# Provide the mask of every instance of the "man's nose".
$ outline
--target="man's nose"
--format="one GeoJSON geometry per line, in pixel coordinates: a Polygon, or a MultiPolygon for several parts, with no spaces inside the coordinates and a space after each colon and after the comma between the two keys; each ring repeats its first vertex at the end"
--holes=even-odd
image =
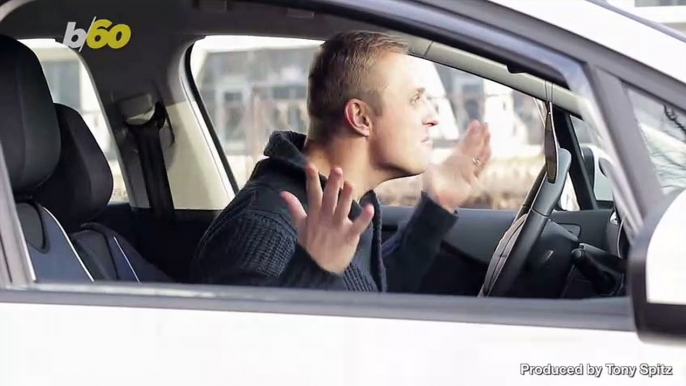
{"type": "Polygon", "coordinates": [[[439,121],[438,112],[438,106],[433,103],[433,102],[430,101],[426,104],[428,105],[427,114],[424,120],[424,124],[431,127],[434,126],[438,125],[439,121]]]}

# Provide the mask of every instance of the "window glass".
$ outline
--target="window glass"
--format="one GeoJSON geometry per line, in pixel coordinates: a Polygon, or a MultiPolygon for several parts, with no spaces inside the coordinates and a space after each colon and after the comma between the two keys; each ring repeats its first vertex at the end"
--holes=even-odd
{"type": "Polygon", "coordinates": [[[656,174],[665,193],[682,188],[686,188],[686,113],[634,89],[628,88],[628,94],[652,161],[654,165],[656,174]]]}
{"type": "MultiPolygon", "coordinates": [[[[686,188],[686,114],[681,110],[676,109],[641,92],[633,89],[628,89],[628,94],[655,171],[664,193],[668,193],[676,189],[686,188]]],[[[593,145],[588,135],[589,129],[582,120],[572,117],[572,121],[582,153],[586,157],[591,151],[594,160],[593,165],[586,165],[593,168],[592,179],[595,197],[600,201],[613,201],[610,181],[602,172],[597,160],[608,157],[601,149],[593,145]]],[[[560,205],[564,210],[577,210],[578,206],[571,182],[568,178],[560,205]]]]}
{"type": "MultiPolygon", "coordinates": [[[[243,186],[256,163],[263,158],[262,152],[270,134],[275,130],[290,130],[306,134],[308,125],[306,102],[308,73],[311,62],[320,42],[299,39],[240,36],[215,36],[202,39],[195,44],[191,60],[194,79],[239,186],[243,186]]],[[[543,124],[535,99],[504,86],[465,72],[423,60],[424,68],[431,80],[427,91],[438,109],[440,124],[431,130],[434,144],[433,159],[439,161],[447,156],[466,129],[470,121],[476,119],[488,122],[492,133],[493,158],[490,166],[483,172],[480,189],[466,206],[475,208],[514,209],[519,207],[543,165],[542,145],[543,141],[543,124]]],[[[413,205],[421,195],[421,179],[417,176],[387,182],[378,187],[377,192],[384,205],[413,205]]]]}
{"type": "Polygon", "coordinates": [[[121,170],[112,136],[105,119],[96,93],[86,68],[77,54],[69,48],[52,40],[36,39],[27,39],[20,42],[31,48],[40,60],[54,102],[68,106],[79,112],[96,139],[107,159],[114,178],[114,187],[110,202],[128,202],[128,195],[125,187],[121,170]]]}

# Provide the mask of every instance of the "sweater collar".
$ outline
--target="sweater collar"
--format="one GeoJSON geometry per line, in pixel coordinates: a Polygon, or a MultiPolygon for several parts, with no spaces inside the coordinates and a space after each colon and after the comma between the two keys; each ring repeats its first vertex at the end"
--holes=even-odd
{"type": "Polygon", "coordinates": [[[264,150],[264,155],[273,160],[276,160],[289,165],[303,171],[308,161],[302,151],[304,147],[306,135],[291,131],[276,131],[271,134],[268,142],[264,150]]]}
{"type": "MultiPolygon", "coordinates": [[[[276,131],[271,134],[268,142],[264,150],[264,155],[270,159],[284,165],[284,164],[303,173],[308,162],[307,158],[302,152],[306,139],[306,135],[291,131],[276,131]]],[[[375,191],[371,190],[362,196],[360,202],[365,203],[372,203],[377,214],[380,206],[375,191]]],[[[354,202],[351,211],[351,217],[355,217],[359,215],[362,209],[358,202],[354,202]]],[[[325,185],[327,178],[320,174],[320,180],[322,187],[325,185]]]]}

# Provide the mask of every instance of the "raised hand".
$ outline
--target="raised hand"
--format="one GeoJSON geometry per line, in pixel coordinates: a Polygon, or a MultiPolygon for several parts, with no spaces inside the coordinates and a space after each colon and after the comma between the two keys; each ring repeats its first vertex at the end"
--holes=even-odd
{"type": "Polygon", "coordinates": [[[362,233],[366,230],[374,215],[374,207],[369,203],[353,222],[348,217],[352,202],[352,186],[348,183],[343,181],[343,174],[341,168],[332,168],[326,185],[322,193],[318,170],[311,163],[306,167],[308,211],[306,212],[299,200],[289,192],[282,192],[281,196],[286,202],[294,220],[298,235],[298,242],[309,254],[314,261],[323,269],[338,274],[343,273],[353,258],[362,233]]]}
{"type": "Polygon", "coordinates": [[[487,124],[483,124],[477,120],[470,123],[464,138],[459,141],[457,147],[449,157],[441,163],[430,167],[424,175],[424,189],[429,195],[433,199],[447,210],[452,211],[468,200],[477,183],[480,174],[488,163],[491,157],[490,134],[487,124]]]}

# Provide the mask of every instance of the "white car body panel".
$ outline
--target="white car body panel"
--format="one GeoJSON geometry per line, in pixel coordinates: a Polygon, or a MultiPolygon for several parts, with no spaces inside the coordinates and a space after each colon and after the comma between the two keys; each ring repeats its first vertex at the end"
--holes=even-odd
{"type": "Polygon", "coordinates": [[[686,357],[684,349],[648,345],[639,341],[634,332],[623,332],[383,319],[227,312],[16,304],[0,304],[3,327],[0,331],[0,382],[3,386],[46,385],[213,385],[239,384],[244,385],[453,385],[457,384],[514,385],[621,385],[628,384],[683,385],[686,380],[686,357]],[[520,364],[549,365],[591,365],[604,367],[599,379],[589,375],[547,376],[520,375],[520,364]],[[632,377],[607,375],[606,363],[635,366],[664,364],[673,367],[673,375],[649,377],[637,373],[632,377]]]}
{"type": "Polygon", "coordinates": [[[674,37],[612,11],[585,0],[488,0],[544,21],[613,50],[655,69],[686,84],[686,43],[674,37]]]}
{"type": "Polygon", "coordinates": [[[649,246],[646,267],[646,296],[649,302],[654,303],[672,304],[686,306],[686,300],[683,296],[686,292],[686,239],[683,231],[686,226],[686,219],[684,215],[686,211],[686,192],[681,192],[671,205],[669,210],[663,218],[661,218],[649,246]],[[659,257],[651,259],[652,255],[659,257]]]}

